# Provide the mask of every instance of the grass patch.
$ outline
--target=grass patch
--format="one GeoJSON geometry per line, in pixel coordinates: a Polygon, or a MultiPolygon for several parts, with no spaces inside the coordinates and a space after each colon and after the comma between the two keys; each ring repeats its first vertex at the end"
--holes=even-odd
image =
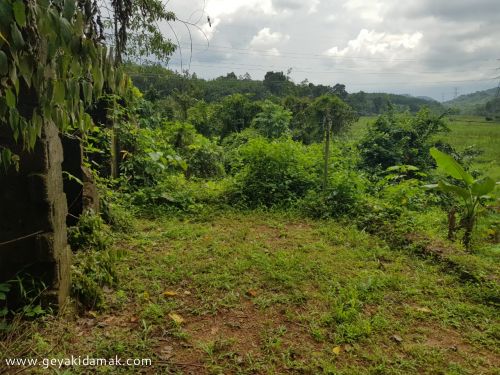
{"type": "MultiPolygon", "coordinates": [[[[136,233],[115,243],[114,248],[124,254],[116,269],[120,283],[116,288],[106,288],[104,309],[73,319],[63,316],[38,322],[38,335],[26,339],[25,346],[38,356],[63,357],[73,355],[136,357],[152,358],[154,365],[146,371],[179,374],[272,374],[293,373],[316,374],[406,374],[411,373],[494,374],[500,364],[498,357],[499,321],[495,306],[473,296],[488,292],[480,285],[461,282],[455,274],[444,272],[441,266],[406,251],[390,250],[383,242],[351,226],[333,222],[305,220],[279,213],[228,213],[198,221],[176,218],[138,221],[136,233]]],[[[130,368],[75,368],[70,373],[130,373],[130,368]]]]}

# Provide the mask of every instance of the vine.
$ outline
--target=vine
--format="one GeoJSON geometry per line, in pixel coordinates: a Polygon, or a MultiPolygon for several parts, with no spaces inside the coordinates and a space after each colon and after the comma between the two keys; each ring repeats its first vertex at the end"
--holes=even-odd
{"type": "Polygon", "coordinates": [[[54,122],[62,132],[78,131],[84,133],[94,125],[86,109],[104,92],[112,92],[120,95],[124,94],[128,85],[128,80],[122,69],[114,64],[114,52],[103,43],[103,32],[97,4],[88,0],[1,0],[0,5],[0,133],[0,164],[5,168],[18,163],[19,157],[16,152],[32,150],[45,122],[54,122]],[[13,139],[20,147],[13,148],[8,138],[13,139]]]}

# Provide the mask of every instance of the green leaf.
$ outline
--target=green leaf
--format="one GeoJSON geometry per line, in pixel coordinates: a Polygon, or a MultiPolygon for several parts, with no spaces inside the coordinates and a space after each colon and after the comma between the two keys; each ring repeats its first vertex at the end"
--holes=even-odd
{"type": "Polygon", "coordinates": [[[463,180],[467,185],[471,185],[474,180],[472,176],[464,170],[460,164],[451,156],[433,147],[429,150],[431,155],[435,160],[439,168],[446,172],[452,177],[463,180]]]}
{"type": "Polygon", "coordinates": [[[0,291],[3,292],[9,292],[10,290],[10,285],[5,283],[0,283],[0,291]]]}
{"type": "Polygon", "coordinates": [[[20,0],[16,0],[13,4],[12,6],[14,14],[15,19],[17,23],[20,27],[24,27],[26,24],[26,9],[24,3],[20,0]]]}
{"type": "Polygon", "coordinates": [[[64,102],[66,92],[64,82],[62,81],[56,81],[54,85],[53,99],[55,103],[59,104],[63,104],[64,102]]]}
{"type": "Polygon", "coordinates": [[[19,29],[15,23],[12,23],[11,28],[11,33],[13,44],[16,49],[21,49],[25,46],[25,42],[21,33],[19,29]]]}
{"type": "Polygon", "coordinates": [[[26,83],[28,87],[31,87],[31,79],[34,71],[32,62],[29,56],[21,56],[19,60],[19,64],[18,65],[21,76],[24,78],[26,83]]]}
{"type": "Polygon", "coordinates": [[[491,192],[495,187],[495,181],[489,177],[484,177],[480,179],[475,181],[474,182],[471,187],[472,193],[476,196],[482,196],[487,194],[491,192]]]}
{"type": "Polygon", "coordinates": [[[10,108],[15,108],[16,104],[16,99],[15,95],[10,88],[5,91],[5,95],[7,106],[10,108]]]}
{"type": "Polygon", "coordinates": [[[64,2],[63,17],[64,17],[69,21],[71,20],[75,12],[76,8],[76,1],[74,0],[65,0],[64,2]]]}
{"type": "Polygon", "coordinates": [[[8,61],[7,56],[4,51],[1,51],[0,49],[0,76],[4,76],[7,75],[8,71],[8,61]]]}
{"type": "Polygon", "coordinates": [[[12,8],[8,2],[6,1],[0,1],[0,24],[8,26],[11,23],[12,19],[12,8]]]}
{"type": "Polygon", "coordinates": [[[62,18],[59,20],[60,30],[60,36],[65,45],[69,45],[72,40],[73,32],[72,26],[71,25],[68,20],[64,19],[66,18],[62,18]]]}
{"type": "Polygon", "coordinates": [[[92,99],[92,93],[93,89],[92,84],[86,81],[83,81],[82,84],[83,98],[85,103],[87,104],[91,103],[92,99]]]}
{"type": "Polygon", "coordinates": [[[444,181],[440,181],[438,184],[439,189],[440,189],[445,192],[452,193],[459,196],[465,200],[469,200],[471,197],[469,191],[459,186],[453,185],[448,183],[444,181]]]}
{"type": "Polygon", "coordinates": [[[18,111],[14,108],[12,108],[9,112],[9,124],[13,132],[13,136],[16,143],[19,137],[19,115],[18,111]]]}

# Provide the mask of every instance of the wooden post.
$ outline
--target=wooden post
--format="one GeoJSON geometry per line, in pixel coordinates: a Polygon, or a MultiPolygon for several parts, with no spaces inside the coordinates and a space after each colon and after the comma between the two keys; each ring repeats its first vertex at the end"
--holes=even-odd
{"type": "Polygon", "coordinates": [[[326,194],[328,183],[328,166],[330,150],[330,142],[331,124],[331,120],[328,112],[327,115],[324,116],[323,120],[323,124],[325,131],[325,137],[324,160],[323,183],[323,193],[326,194]]]}

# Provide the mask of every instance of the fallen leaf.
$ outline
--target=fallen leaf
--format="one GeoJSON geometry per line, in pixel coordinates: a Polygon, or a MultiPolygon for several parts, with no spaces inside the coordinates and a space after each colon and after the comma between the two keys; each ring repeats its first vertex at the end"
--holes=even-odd
{"type": "Polygon", "coordinates": [[[258,293],[257,292],[256,290],[251,289],[249,290],[248,290],[246,294],[249,296],[254,297],[256,297],[258,293]]]}
{"type": "Polygon", "coordinates": [[[341,351],[341,347],[340,346],[336,346],[332,349],[332,353],[337,354],[335,355],[339,355],[341,351]]]}
{"type": "Polygon", "coordinates": [[[179,315],[175,313],[170,313],[169,316],[175,323],[180,325],[181,324],[185,322],[184,318],[183,318],[179,315]]]}
{"type": "Polygon", "coordinates": [[[178,295],[178,293],[174,291],[168,290],[166,291],[164,291],[163,294],[165,297],[173,297],[178,295]]]}
{"type": "Polygon", "coordinates": [[[391,339],[397,342],[398,343],[400,343],[404,340],[401,337],[401,336],[394,334],[396,335],[391,336],[391,339]]]}
{"type": "Polygon", "coordinates": [[[417,306],[416,311],[427,313],[433,312],[428,308],[424,307],[418,307],[417,306]]]}
{"type": "Polygon", "coordinates": [[[133,315],[130,319],[130,322],[133,323],[137,322],[138,321],[138,317],[134,316],[133,315]]]}

